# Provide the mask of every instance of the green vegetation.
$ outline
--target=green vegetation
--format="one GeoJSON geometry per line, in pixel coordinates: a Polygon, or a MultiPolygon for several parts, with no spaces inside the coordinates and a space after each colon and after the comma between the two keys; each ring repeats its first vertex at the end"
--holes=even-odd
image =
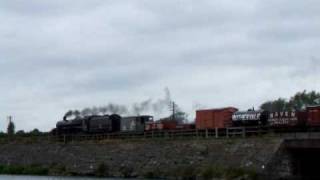
{"type": "Polygon", "coordinates": [[[52,175],[68,176],[72,175],[72,173],[68,171],[66,167],[64,165],[52,164],[50,167],[50,169],[49,174],[52,175]]]}
{"type": "Polygon", "coordinates": [[[223,179],[230,180],[235,179],[254,180],[258,179],[258,177],[257,173],[253,170],[251,170],[243,168],[235,168],[214,165],[210,166],[207,166],[196,168],[192,166],[181,166],[174,169],[166,174],[167,173],[151,172],[147,172],[144,177],[147,178],[158,178],[162,176],[175,178],[176,179],[202,179],[206,180],[213,179],[223,179]]]}
{"type": "Polygon", "coordinates": [[[130,167],[122,167],[120,170],[121,173],[123,177],[128,178],[132,177],[131,174],[133,173],[133,169],[130,167]]]}
{"type": "Polygon", "coordinates": [[[196,179],[197,175],[197,173],[198,173],[196,169],[190,166],[188,166],[184,168],[179,168],[177,169],[177,173],[178,177],[177,175],[178,179],[179,177],[185,179],[196,179]]]}
{"type": "Polygon", "coordinates": [[[26,132],[22,130],[17,131],[15,134],[15,136],[24,137],[39,136],[43,135],[47,135],[49,133],[45,133],[40,131],[36,128],[28,132],[26,132]]]}
{"type": "Polygon", "coordinates": [[[258,177],[257,178],[257,173],[255,171],[243,169],[244,168],[228,168],[227,170],[226,168],[225,177],[227,179],[234,179],[240,177],[242,177],[248,179],[257,179],[258,177]]]}
{"type": "Polygon", "coordinates": [[[227,168],[216,166],[210,166],[205,168],[201,171],[200,176],[204,179],[221,178],[229,180],[230,178],[230,180],[238,178],[252,180],[258,179],[257,174],[255,171],[242,168],[227,168]]]}
{"type": "Polygon", "coordinates": [[[205,168],[204,168],[201,173],[201,177],[204,179],[220,178],[222,178],[224,174],[224,169],[220,167],[216,166],[210,166],[205,168]]]}
{"type": "Polygon", "coordinates": [[[100,163],[97,168],[94,175],[100,177],[104,177],[108,176],[108,168],[104,163],[100,163]]]}
{"type": "Polygon", "coordinates": [[[11,165],[0,165],[0,174],[6,174],[23,175],[48,175],[49,171],[48,168],[46,168],[36,165],[23,166],[11,165]]]}
{"type": "Polygon", "coordinates": [[[18,143],[29,144],[43,142],[47,142],[49,137],[49,133],[47,132],[41,132],[37,129],[34,129],[34,130],[27,132],[22,131],[24,130],[20,130],[13,134],[11,133],[14,131],[10,130],[11,132],[10,134],[2,132],[0,132],[0,144],[13,143],[18,143]]]}
{"type": "Polygon", "coordinates": [[[280,111],[300,110],[301,110],[305,108],[306,106],[315,105],[320,105],[320,93],[314,91],[308,92],[305,89],[303,92],[299,92],[297,93],[288,100],[284,99],[285,98],[280,98],[276,100],[272,101],[268,101],[264,103],[260,106],[261,109],[266,110],[273,112],[280,111]]]}
{"type": "Polygon", "coordinates": [[[151,171],[148,171],[144,174],[144,178],[149,179],[157,178],[157,177],[156,173],[155,173],[151,171]]]}

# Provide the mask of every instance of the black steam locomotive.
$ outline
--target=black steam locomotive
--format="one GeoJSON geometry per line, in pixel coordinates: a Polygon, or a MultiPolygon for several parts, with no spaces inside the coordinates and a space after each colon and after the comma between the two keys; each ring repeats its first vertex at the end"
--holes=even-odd
{"type": "Polygon", "coordinates": [[[56,127],[54,132],[58,135],[69,134],[92,134],[105,133],[120,132],[118,131],[125,132],[143,132],[145,127],[145,123],[153,120],[153,116],[140,116],[122,117],[116,114],[110,115],[98,115],[82,117],[79,117],[72,120],[68,120],[65,116],[62,121],[57,122],[56,127]]]}

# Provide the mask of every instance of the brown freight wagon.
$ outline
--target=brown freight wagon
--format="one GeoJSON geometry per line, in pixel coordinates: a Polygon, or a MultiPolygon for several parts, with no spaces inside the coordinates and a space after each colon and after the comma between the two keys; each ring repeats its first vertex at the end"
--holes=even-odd
{"type": "Polygon", "coordinates": [[[280,127],[287,127],[304,126],[307,121],[307,112],[303,111],[284,111],[282,112],[270,112],[268,121],[270,126],[275,128],[280,127]]]}
{"type": "Polygon", "coordinates": [[[307,111],[308,115],[307,124],[309,126],[320,126],[320,106],[309,106],[308,108],[307,106],[307,111]]]}
{"type": "Polygon", "coordinates": [[[196,128],[199,129],[206,129],[223,128],[228,127],[232,125],[232,114],[239,110],[238,109],[233,107],[225,107],[227,108],[212,109],[200,110],[196,111],[196,128]]]}
{"type": "Polygon", "coordinates": [[[145,127],[145,131],[151,131],[161,129],[161,125],[162,126],[160,123],[152,122],[146,122],[145,127]]]}
{"type": "Polygon", "coordinates": [[[145,128],[146,131],[150,131],[163,130],[173,130],[177,128],[177,122],[173,121],[160,121],[156,122],[147,122],[145,128]]]}

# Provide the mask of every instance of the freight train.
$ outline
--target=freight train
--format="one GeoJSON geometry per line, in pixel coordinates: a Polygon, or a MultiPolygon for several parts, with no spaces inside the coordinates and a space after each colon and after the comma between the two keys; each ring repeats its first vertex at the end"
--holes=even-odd
{"type": "Polygon", "coordinates": [[[196,119],[194,124],[182,124],[169,119],[161,121],[154,121],[151,115],[122,117],[118,114],[98,116],[91,116],[76,118],[72,120],[68,120],[65,118],[57,123],[54,132],[59,135],[64,134],[80,134],[78,133],[86,134],[109,133],[119,132],[134,133],[142,133],[146,131],[184,130],[197,129],[201,130],[206,129],[224,128],[233,127],[238,127],[257,126],[277,129],[281,128],[290,130],[297,128],[316,128],[320,127],[320,106],[309,106],[303,111],[294,111],[272,112],[251,109],[247,111],[240,111],[236,108],[230,107],[215,109],[200,110],[196,111],[196,119]]]}

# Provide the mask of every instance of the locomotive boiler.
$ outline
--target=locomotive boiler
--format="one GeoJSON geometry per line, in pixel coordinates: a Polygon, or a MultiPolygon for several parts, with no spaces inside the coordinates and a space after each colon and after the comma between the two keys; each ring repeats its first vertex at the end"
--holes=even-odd
{"type": "Polygon", "coordinates": [[[94,116],[90,116],[78,118],[76,118],[73,120],[67,120],[65,116],[62,121],[57,122],[56,127],[56,132],[59,134],[67,134],[88,133],[102,133],[115,132],[120,131],[120,124],[121,116],[117,115],[118,114],[114,114],[112,115],[94,116]]]}

